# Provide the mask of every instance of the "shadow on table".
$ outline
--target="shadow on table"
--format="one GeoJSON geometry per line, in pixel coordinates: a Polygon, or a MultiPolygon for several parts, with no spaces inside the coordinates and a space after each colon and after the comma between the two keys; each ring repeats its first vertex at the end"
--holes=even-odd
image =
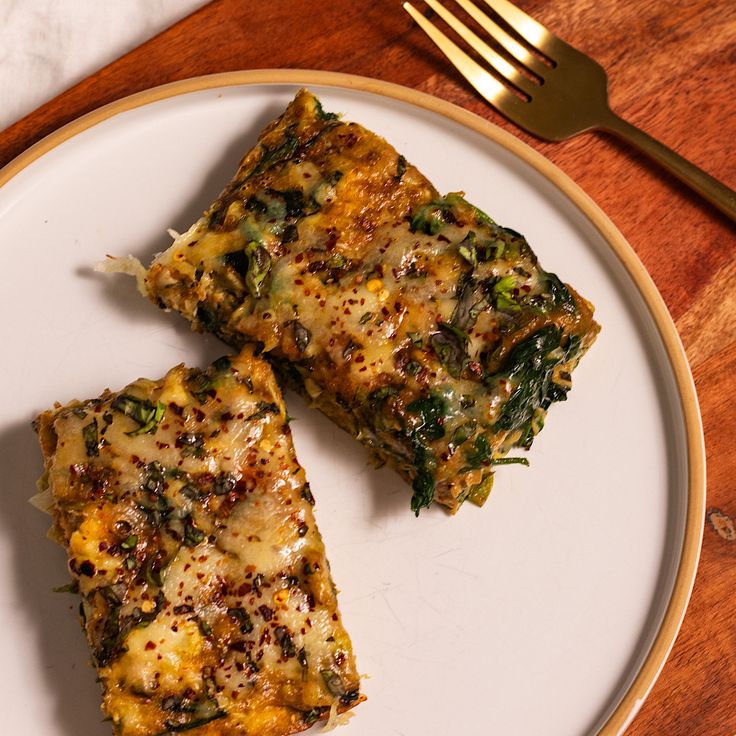
{"type": "MultiPolygon", "coordinates": [[[[0,465],[3,475],[3,488],[0,494],[0,532],[11,543],[12,571],[21,617],[35,641],[35,648],[24,655],[33,660],[38,660],[38,670],[45,681],[47,691],[53,693],[55,702],[55,722],[58,726],[58,733],[67,736],[109,736],[109,726],[102,722],[103,717],[99,708],[100,694],[94,670],[89,665],[89,653],[77,616],[78,596],[53,592],[53,588],[69,583],[65,553],[45,536],[49,525],[49,518],[30,504],[29,499],[36,491],[36,481],[43,469],[37,438],[31,427],[29,421],[16,424],[0,434],[0,465]]],[[[6,705],[12,711],[13,703],[6,705]]]]}

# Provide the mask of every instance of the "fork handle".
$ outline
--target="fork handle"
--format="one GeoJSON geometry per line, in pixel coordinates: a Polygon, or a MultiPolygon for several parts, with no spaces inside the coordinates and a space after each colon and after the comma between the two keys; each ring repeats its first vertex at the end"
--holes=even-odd
{"type": "Polygon", "coordinates": [[[629,123],[609,110],[610,114],[601,122],[600,127],[630,143],[661,165],[667,170],[711,203],[736,223],[736,192],[639,128],[629,123]]]}

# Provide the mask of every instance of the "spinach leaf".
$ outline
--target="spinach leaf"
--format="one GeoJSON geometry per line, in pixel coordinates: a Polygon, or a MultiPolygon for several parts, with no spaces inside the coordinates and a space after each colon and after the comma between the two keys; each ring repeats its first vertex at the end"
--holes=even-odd
{"type": "Polygon", "coordinates": [[[431,395],[424,398],[416,399],[406,407],[408,412],[418,415],[419,421],[413,428],[411,432],[411,439],[413,454],[413,462],[416,472],[412,485],[413,493],[411,501],[411,508],[417,516],[422,508],[430,506],[433,500],[435,487],[434,474],[436,467],[436,459],[426,443],[430,441],[440,439],[445,436],[444,421],[446,415],[447,407],[445,400],[441,396],[431,395]]]}
{"type": "Polygon", "coordinates": [[[478,469],[491,463],[492,453],[492,449],[485,434],[479,434],[476,438],[472,446],[464,450],[463,454],[465,458],[466,463],[461,472],[466,472],[469,470],[478,469]]]}
{"type": "Polygon", "coordinates": [[[547,288],[553,304],[573,313],[577,311],[577,307],[572,295],[566,286],[555,273],[545,273],[547,288]]]}
{"type": "Polygon", "coordinates": [[[487,282],[478,282],[467,273],[460,280],[457,290],[457,303],[454,309],[449,324],[468,334],[472,329],[481,313],[492,306],[492,300],[489,291],[487,282]]]}
{"type": "Polygon", "coordinates": [[[420,441],[414,440],[413,445],[414,454],[413,461],[416,471],[412,484],[413,493],[410,506],[417,517],[421,509],[430,506],[433,500],[435,487],[434,474],[436,463],[434,456],[420,441]]]}
{"type": "Polygon", "coordinates": [[[507,356],[500,374],[516,386],[502,408],[499,417],[493,426],[494,431],[525,429],[522,446],[529,446],[533,437],[531,422],[535,411],[540,408],[545,409],[555,400],[561,400],[560,393],[553,388],[552,377],[555,366],[565,360],[565,353],[553,352],[560,347],[562,336],[561,330],[553,324],[536,332],[515,346],[507,356]]]}
{"type": "Polygon", "coordinates": [[[516,286],[516,279],[511,275],[497,278],[493,285],[492,289],[495,301],[496,308],[500,310],[513,311],[518,311],[522,308],[514,298],[513,291],[516,286]]]}
{"type": "Polygon", "coordinates": [[[447,410],[446,401],[440,396],[433,394],[425,398],[418,398],[406,406],[408,412],[418,415],[419,421],[412,430],[413,437],[425,440],[437,440],[445,436],[444,421],[447,410]]]}

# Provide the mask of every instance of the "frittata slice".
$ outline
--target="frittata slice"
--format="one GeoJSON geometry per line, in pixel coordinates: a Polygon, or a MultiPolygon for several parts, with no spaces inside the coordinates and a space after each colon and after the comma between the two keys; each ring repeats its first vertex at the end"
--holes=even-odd
{"type": "Polygon", "coordinates": [[[280,392],[268,364],[247,349],[237,357],[220,359],[205,371],[176,366],[160,381],[140,379],[119,392],[45,411],[36,422],[47,469],[41,483],[50,493],[54,536],[68,551],[70,573],[81,596],[80,611],[104,694],[103,706],[117,736],[152,736],[186,731],[194,736],[281,736],[298,732],[333,713],[351,708],[362,699],[350,641],[338,614],[336,594],[312,509],[314,499],[295,454],[280,392]]]}
{"type": "Polygon", "coordinates": [[[285,380],[397,470],[413,485],[412,509],[417,512],[435,499],[454,512],[467,497],[481,505],[489,493],[495,464],[527,461],[506,456],[513,448],[528,448],[541,428],[550,403],[566,398],[572,371],[599,331],[590,304],[553,274],[544,271],[523,235],[498,225],[457,193],[441,197],[428,180],[378,135],[325,111],[315,96],[302,89],[280,118],[268,125],[220,197],[196,223],[150,265],[142,289],[160,307],[181,312],[197,330],[212,331],[233,347],[256,342],[267,354],[285,380]]]}

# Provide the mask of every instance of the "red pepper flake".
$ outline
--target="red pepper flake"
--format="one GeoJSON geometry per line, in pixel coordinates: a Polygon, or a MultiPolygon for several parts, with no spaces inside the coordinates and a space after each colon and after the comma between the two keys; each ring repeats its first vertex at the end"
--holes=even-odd
{"type": "Polygon", "coordinates": [[[144,647],[146,651],[151,651],[156,649],[156,645],[153,641],[149,640],[145,645],[145,647],[144,647]]]}
{"type": "Polygon", "coordinates": [[[304,257],[303,253],[297,253],[294,259],[295,261],[295,263],[300,263],[303,261],[304,257]]]}
{"type": "Polygon", "coordinates": [[[355,359],[355,362],[358,363],[363,363],[365,360],[365,358],[363,354],[359,354],[355,359]]]}
{"type": "Polygon", "coordinates": [[[311,290],[309,289],[305,289],[304,291],[304,295],[308,297],[311,295],[311,290]]]}

